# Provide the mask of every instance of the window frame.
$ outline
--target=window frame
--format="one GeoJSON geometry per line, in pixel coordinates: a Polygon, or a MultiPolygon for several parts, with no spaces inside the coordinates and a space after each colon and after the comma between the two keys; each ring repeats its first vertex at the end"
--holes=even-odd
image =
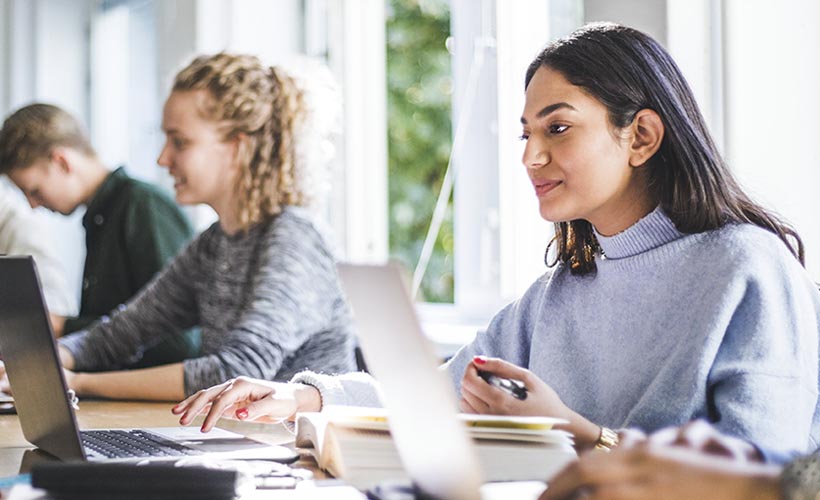
{"type": "MultiPolygon", "coordinates": [[[[442,346],[455,346],[467,342],[504,304],[519,295],[544,271],[543,255],[553,227],[540,218],[532,188],[519,161],[522,149],[518,120],[523,104],[523,73],[532,56],[548,41],[547,24],[550,0],[526,0],[515,2],[481,1],[477,9],[475,0],[451,0],[454,96],[453,101],[454,136],[463,105],[473,105],[463,144],[457,147],[453,161],[456,172],[454,200],[455,264],[455,301],[452,305],[418,304],[427,332],[442,346]],[[471,73],[479,66],[474,103],[463,103],[471,73]]],[[[345,124],[344,155],[345,173],[332,206],[344,207],[344,220],[333,222],[343,242],[344,258],[353,261],[382,261],[388,257],[387,238],[386,97],[384,0],[368,0],[367,8],[353,8],[348,1],[328,0],[326,10],[310,4],[306,12],[327,16],[327,59],[345,90],[345,124]],[[362,133],[368,137],[367,143],[361,140],[362,133]]],[[[323,27],[322,21],[306,19],[307,26],[323,27]]]]}

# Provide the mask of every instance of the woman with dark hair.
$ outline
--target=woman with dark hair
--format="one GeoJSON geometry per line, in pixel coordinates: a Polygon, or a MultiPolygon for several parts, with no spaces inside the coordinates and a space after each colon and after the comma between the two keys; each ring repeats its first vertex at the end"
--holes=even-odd
{"type": "MultiPolygon", "coordinates": [[[[546,415],[565,418],[579,449],[615,446],[618,437],[610,428],[636,427],[649,431],[704,418],[724,432],[757,444],[744,452],[793,453],[817,446],[818,332],[820,328],[820,296],[802,266],[803,248],[797,233],[748,198],[728,171],[707,131],[689,87],[671,57],[657,42],[637,30],[610,24],[588,25],[548,46],[531,64],[526,76],[526,102],[521,121],[526,144],[523,161],[538,199],[542,218],[556,222],[555,253],[547,259],[552,268],[519,299],[499,312],[489,326],[444,365],[454,380],[464,411],[493,414],[546,415]],[[485,382],[478,370],[525,382],[529,396],[522,401],[485,382]]],[[[207,389],[174,407],[184,424],[215,402],[204,425],[206,431],[221,414],[250,418],[288,418],[296,409],[319,409],[324,403],[373,404],[377,396],[361,375],[328,377],[303,372],[291,381],[302,385],[262,385],[243,379],[207,389]]]]}

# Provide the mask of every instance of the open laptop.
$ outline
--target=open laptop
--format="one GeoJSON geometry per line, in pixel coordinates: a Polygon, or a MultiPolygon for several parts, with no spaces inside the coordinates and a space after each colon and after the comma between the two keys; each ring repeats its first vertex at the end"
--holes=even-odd
{"type": "Polygon", "coordinates": [[[346,295],[352,307],[360,341],[369,369],[381,384],[383,401],[389,412],[391,433],[407,473],[414,483],[414,491],[402,492],[400,488],[388,488],[371,492],[371,497],[388,499],[422,497],[459,500],[472,500],[494,498],[536,499],[544,488],[544,483],[534,482],[483,484],[476,449],[466,430],[457,418],[457,403],[453,386],[446,373],[440,369],[432,346],[423,333],[400,268],[397,264],[377,265],[339,264],[338,269],[346,295]]]}
{"type": "Polygon", "coordinates": [[[33,257],[0,257],[0,349],[24,436],[31,443],[46,452],[62,460],[126,460],[150,458],[170,458],[193,455],[224,458],[246,459],[262,459],[290,462],[298,460],[298,454],[286,447],[270,445],[221,429],[204,435],[195,427],[179,427],[140,429],[104,429],[84,431],[79,430],[74,410],[76,403],[67,389],[56,345],[50,326],[33,257]]]}

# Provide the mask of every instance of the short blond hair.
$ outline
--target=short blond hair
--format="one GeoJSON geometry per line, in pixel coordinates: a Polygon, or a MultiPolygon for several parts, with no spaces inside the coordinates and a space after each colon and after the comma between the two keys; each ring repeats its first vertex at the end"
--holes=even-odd
{"type": "Polygon", "coordinates": [[[6,118],[0,131],[0,174],[4,174],[18,168],[26,168],[49,156],[56,147],[70,147],[90,157],[97,157],[84,128],[73,115],[56,106],[40,103],[35,103],[21,108],[6,118]]]}
{"type": "Polygon", "coordinates": [[[238,197],[240,226],[246,228],[280,212],[283,206],[307,204],[310,200],[307,186],[300,182],[300,171],[309,167],[299,160],[297,153],[297,136],[305,119],[306,111],[303,91],[292,77],[279,67],[265,67],[255,56],[220,53],[213,55],[198,57],[176,75],[172,91],[186,91],[207,90],[208,98],[199,113],[203,118],[221,123],[226,141],[242,134],[247,138],[240,143],[239,159],[241,171],[236,187],[238,197]]]}

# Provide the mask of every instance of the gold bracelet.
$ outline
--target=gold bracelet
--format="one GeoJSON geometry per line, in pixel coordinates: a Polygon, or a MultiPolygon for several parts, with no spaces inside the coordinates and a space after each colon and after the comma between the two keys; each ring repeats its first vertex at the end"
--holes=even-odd
{"type": "Polygon", "coordinates": [[[601,432],[598,439],[595,444],[594,449],[608,452],[618,446],[619,442],[618,434],[613,430],[603,426],[601,426],[601,432]]]}

